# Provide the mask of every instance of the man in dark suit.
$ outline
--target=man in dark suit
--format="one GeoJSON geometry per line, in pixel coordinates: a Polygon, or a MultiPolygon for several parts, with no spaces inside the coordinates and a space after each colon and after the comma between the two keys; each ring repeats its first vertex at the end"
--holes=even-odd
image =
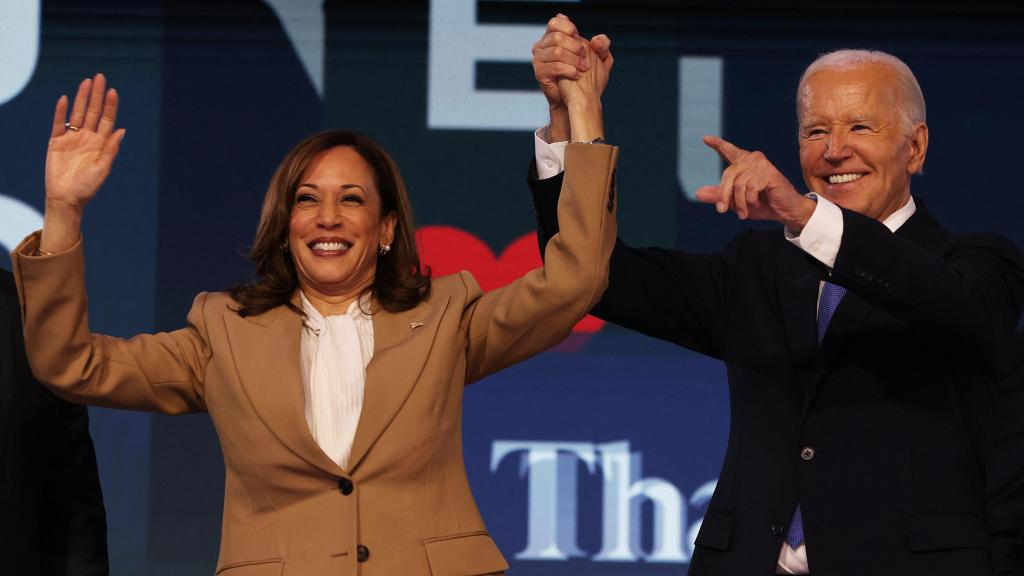
{"type": "MultiPolygon", "coordinates": [[[[700,188],[697,199],[746,218],[778,221],[785,229],[743,233],[718,253],[704,255],[660,248],[638,249],[619,242],[612,256],[608,290],[592,312],[598,317],[723,360],[728,367],[731,411],[729,443],[719,481],[695,543],[690,575],[983,575],[993,573],[993,528],[986,515],[986,457],[997,431],[999,386],[1007,344],[1024,302],[1024,262],[1018,248],[997,235],[958,236],[945,231],[910,192],[910,178],[923,168],[929,138],[923,96],[910,68],[890,54],[843,50],[822,57],[808,67],[798,87],[800,160],[809,194],[801,194],[766,158],[710,136],[704,139],[729,164],[719,185],[700,188]]],[[[552,125],[537,133],[538,159],[531,182],[543,243],[559,229],[555,207],[559,188],[557,141],[564,139],[564,108],[552,87],[559,77],[573,77],[586,49],[596,50],[610,68],[607,38],[581,39],[568,19],[558,16],[534,48],[534,70],[551,106],[552,125]]]]}
{"type": "Polygon", "coordinates": [[[88,429],[88,416],[85,408],[56,398],[32,377],[25,354],[20,318],[20,308],[12,275],[0,268],[0,573],[31,576],[91,576],[108,574],[105,513],[100,488],[94,451],[88,429]]]}

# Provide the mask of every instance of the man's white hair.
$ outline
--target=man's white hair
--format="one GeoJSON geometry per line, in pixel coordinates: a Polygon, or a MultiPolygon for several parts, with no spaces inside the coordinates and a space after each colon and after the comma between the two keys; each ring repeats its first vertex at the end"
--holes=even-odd
{"type": "Polygon", "coordinates": [[[844,49],[823,54],[806,68],[799,82],[797,92],[797,118],[802,121],[802,113],[807,104],[806,100],[808,96],[804,89],[806,80],[813,74],[824,69],[847,69],[865,65],[883,65],[894,73],[897,81],[893,87],[898,117],[905,132],[909,135],[916,126],[926,122],[926,105],[919,83],[911,70],[902,60],[890,54],[879,51],[852,49],[844,49]]]}

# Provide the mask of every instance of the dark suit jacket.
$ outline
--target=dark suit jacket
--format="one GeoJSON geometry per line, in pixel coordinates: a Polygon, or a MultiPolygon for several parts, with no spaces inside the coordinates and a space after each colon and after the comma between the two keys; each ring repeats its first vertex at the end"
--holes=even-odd
{"type": "MultiPolygon", "coordinates": [[[[991,573],[982,455],[992,437],[1002,348],[1020,313],[1024,292],[1024,266],[1018,249],[995,235],[954,236],[943,230],[918,201],[918,212],[894,234],[877,221],[844,209],[844,234],[830,281],[849,288],[820,347],[815,339],[818,283],[827,277],[826,267],[785,240],[781,230],[743,233],[717,254],[701,255],[663,249],[636,249],[619,242],[612,256],[608,290],[592,312],[600,318],[723,360],[728,368],[732,428],[720,479],[698,535],[690,572],[693,576],[774,574],[786,527],[798,501],[802,507],[810,573],[829,575],[982,575],[991,573]]],[[[557,178],[541,182],[531,179],[543,240],[558,227],[550,204],[558,189],[557,178]]]]}
{"type": "Polygon", "coordinates": [[[72,575],[79,576],[108,574],[105,514],[101,495],[93,446],[88,431],[88,417],[84,407],[60,400],[35,381],[28,367],[22,335],[19,306],[12,275],[0,268],[0,561],[4,575],[72,575]]]}
{"type": "Polygon", "coordinates": [[[1015,333],[1012,360],[1008,377],[1002,380],[999,393],[998,418],[995,435],[989,446],[986,468],[988,483],[987,514],[993,543],[992,548],[997,576],[1024,576],[1024,331],[1015,333]]]}

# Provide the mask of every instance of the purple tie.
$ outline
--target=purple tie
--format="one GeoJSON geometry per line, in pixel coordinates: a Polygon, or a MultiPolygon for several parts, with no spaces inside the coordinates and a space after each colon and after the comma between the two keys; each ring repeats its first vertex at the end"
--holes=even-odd
{"type": "Polygon", "coordinates": [[[817,324],[817,331],[818,343],[821,343],[829,326],[832,317],[840,302],[847,292],[846,288],[829,282],[825,282],[821,293],[819,305],[817,324]]]}
{"type": "Polygon", "coordinates": [[[786,541],[789,546],[795,550],[804,540],[804,531],[802,521],[799,502],[794,511],[792,519],[786,535],[786,541]]]}
{"type": "MultiPolygon", "coordinates": [[[[817,326],[818,344],[822,342],[832,317],[840,302],[847,292],[846,288],[825,281],[820,297],[817,326]]],[[[786,543],[795,550],[804,540],[804,530],[799,502],[794,511],[790,525],[786,535],[786,543]]]]}

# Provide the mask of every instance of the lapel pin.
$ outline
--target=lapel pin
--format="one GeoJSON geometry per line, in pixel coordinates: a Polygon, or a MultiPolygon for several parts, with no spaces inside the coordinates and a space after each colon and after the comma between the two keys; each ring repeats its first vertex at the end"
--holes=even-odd
{"type": "Polygon", "coordinates": [[[421,322],[411,322],[410,325],[411,329],[414,330],[423,326],[424,324],[421,322]]]}

